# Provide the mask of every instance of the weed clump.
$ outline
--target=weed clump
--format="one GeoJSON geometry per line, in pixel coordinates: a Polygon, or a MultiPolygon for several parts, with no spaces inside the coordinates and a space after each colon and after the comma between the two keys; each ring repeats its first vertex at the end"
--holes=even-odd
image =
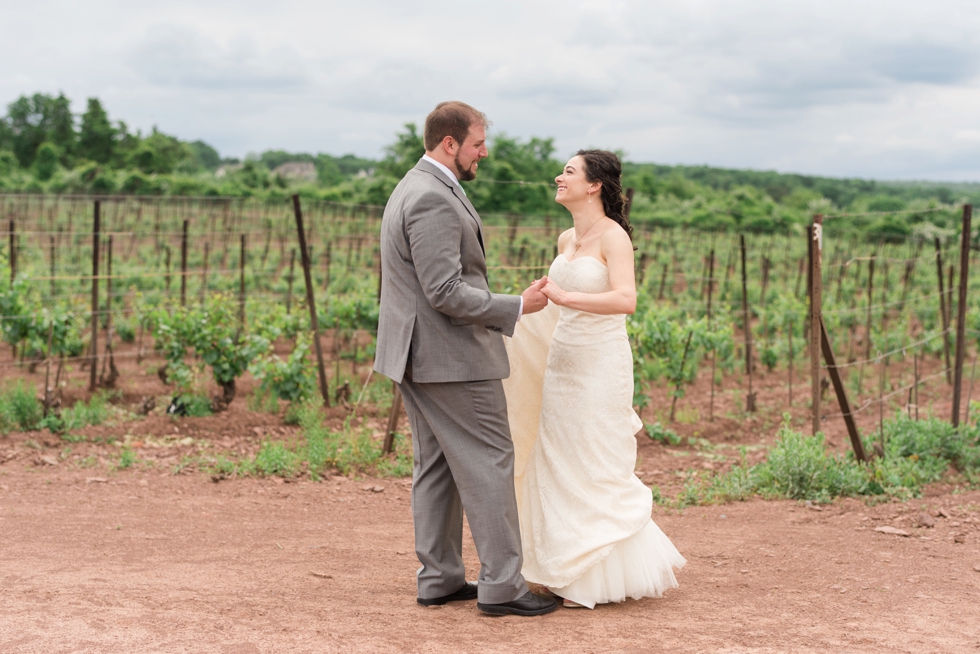
{"type": "MultiPolygon", "coordinates": [[[[653,491],[657,502],[682,506],[745,500],[752,496],[828,502],[839,496],[883,496],[905,498],[920,496],[924,485],[938,481],[953,468],[973,484],[980,482],[980,425],[962,426],[958,429],[936,418],[915,421],[900,413],[895,418],[884,423],[884,455],[866,463],[855,460],[852,453],[837,454],[826,451],[823,434],[806,436],[792,429],[787,417],[766,460],[753,466],[747,465],[744,454],[741,462],[724,473],[689,480],[675,501],[663,497],[659,488],[653,491]]],[[[866,438],[866,451],[872,451],[870,439],[866,438]]]]}
{"type": "Polygon", "coordinates": [[[385,476],[405,476],[411,473],[412,465],[411,453],[405,450],[404,443],[399,444],[393,457],[383,456],[379,445],[366,428],[352,428],[349,418],[339,430],[332,429],[323,422],[323,414],[318,404],[312,401],[295,405],[293,416],[301,428],[303,441],[290,446],[282,442],[265,442],[254,460],[240,465],[236,472],[243,474],[294,476],[305,468],[312,479],[319,480],[327,469],[335,469],[343,474],[362,472],[372,472],[385,476]]]}
{"type": "Polygon", "coordinates": [[[30,431],[39,429],[43,418],[43,407],[30,387],[18,380],[13,383],[0,393],[0,433],[6,434],[12,431],[30,431]]]}

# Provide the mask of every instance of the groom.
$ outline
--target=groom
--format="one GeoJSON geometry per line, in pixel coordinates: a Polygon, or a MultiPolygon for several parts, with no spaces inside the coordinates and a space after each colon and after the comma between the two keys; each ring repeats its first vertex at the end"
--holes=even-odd
{"type": "Polygon", "coordinates": [[[479,160],[486,157],[486,115],[461,102],[442,102],[427,116],[424,129],[425,155],[395,188],[385,208],[381,229],[382,287],[375,370],[398,382],[412,429],[414,461],[412,500],[417,555],[422,565],[417,572],[418,603],[425,606],[476,599],[479,610],[491,614],[541,615],[558,608],[554,599],[530,593],[521,572],[523,562],[514,484],[514,454],[501,379],[509,377],[509,366],[502,335],[511,336],[521,315],[542,310],[549,300],[540,292],[545,280],[539,280],[517,297],[489,292],[482,223],[459,181],[475,179],[479,160]],[[478,585],[466,582],[461,552],[464,509],[467,516],[481,564],[478,585]]]}

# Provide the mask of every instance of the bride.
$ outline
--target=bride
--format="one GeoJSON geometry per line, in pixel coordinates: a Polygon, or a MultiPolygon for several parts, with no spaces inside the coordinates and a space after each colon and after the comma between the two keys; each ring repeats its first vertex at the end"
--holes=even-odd
{"type": "Polygon", "coordinates": [[[512,375],[504,382],[515,449],[515,476],[526,580],[544,585],[567,605],[594,608],[595,604],[659,596],[678,585],[672,570],[687,563],[651,518],[652,492],[633,474],[636,456],[635,434],[643,425],[632,408],[633,386],[632,356],[625,326],[625,314],[633,314],[636,305],[632,237],[621,187],[621,162],[613,152],[583,149],[570,159],[557,179],[556,201],[571,212],[575,226],[559,236],[558,253],[542,290],[552,302],[546,310],[523,317],[513,338],[507,339],[512,375]]]}

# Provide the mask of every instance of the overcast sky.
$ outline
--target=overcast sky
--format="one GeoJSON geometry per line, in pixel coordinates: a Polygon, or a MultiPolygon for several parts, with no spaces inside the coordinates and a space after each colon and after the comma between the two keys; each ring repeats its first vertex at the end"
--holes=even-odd
{"type": "Polygon", "coordinates": [[[888,179],[980,180],[980,2],[944,0],[685,0],[452,3],[434,0],[394,1],[204,0],[145,3],[115,0],[0,1],[0,101],[5,105],[23,93],[65,91],[77,112],[83,111],[86,97],[99,96],[113,118],[145,131],[154,126],[187,140],[203,139],[228,157],[274,148],[378,157],[404,122],[421,122],[438,100],[462,99],[487,112],[496,131],[519,137],[554,137],[560,157],[585,146],[625,150],[630,160],[709,165],[888,179]]]}

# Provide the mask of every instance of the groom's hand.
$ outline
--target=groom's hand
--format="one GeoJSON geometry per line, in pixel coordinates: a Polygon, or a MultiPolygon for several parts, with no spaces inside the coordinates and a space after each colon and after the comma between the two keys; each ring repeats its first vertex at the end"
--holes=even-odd
{"type": "Polygon", "coordinates": [[[549,299],[542,293],[542,289],[549,279],[545,276],[538,280],[536,280],[522,293],[523,303],[523,314],[525,315],[537,312],[543,309],[547,306],[549,299]]]}

